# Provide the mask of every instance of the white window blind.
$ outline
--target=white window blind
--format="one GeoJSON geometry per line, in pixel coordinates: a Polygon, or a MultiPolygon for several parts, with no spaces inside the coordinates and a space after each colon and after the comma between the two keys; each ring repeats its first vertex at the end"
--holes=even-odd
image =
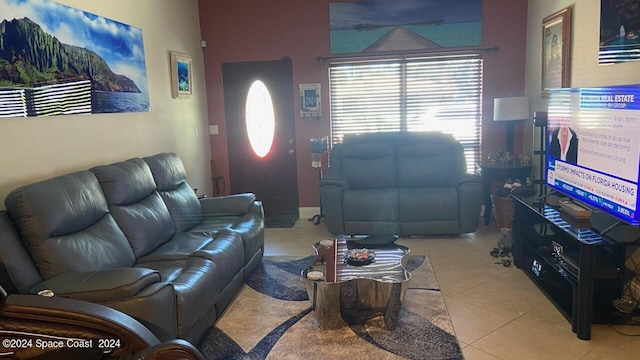
{"type": "Polygon", "coordinates": [[[475,165],[480,162],[482,86],[482,58],[478,55],[394,60],[348,63],[336,63],[330,65],[330,78],[332,137],[334,143],[340,143],[345,135],[386,131],[438,131],[451,134],[464,146],[466,157],[467,171],[471,173],[475,171],[475,165]]]}

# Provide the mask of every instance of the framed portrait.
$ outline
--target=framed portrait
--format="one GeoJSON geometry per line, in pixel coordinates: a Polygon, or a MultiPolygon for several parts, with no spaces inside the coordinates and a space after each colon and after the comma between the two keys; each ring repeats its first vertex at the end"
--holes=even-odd
{"type": "Polygon", "coordinates": [[[193,84],[192,61],[190,56],[176,52],[171,52],[171,72],[172,94],[172,98],[178,98],[190,96],[193,94],[193,84]]]}
{"type": "Polygon", "coordinates": [[[542,97],[548,97],[549,89],[569,87],[571,26],[571,6],[543,18],[542,30],[542,97]]]}

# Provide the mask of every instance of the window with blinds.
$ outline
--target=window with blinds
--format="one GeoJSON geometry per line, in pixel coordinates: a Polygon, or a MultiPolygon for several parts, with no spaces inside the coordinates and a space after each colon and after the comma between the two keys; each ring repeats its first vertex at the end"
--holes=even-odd
{"type": "Polygon", "coordinates": [[[346,63],[335,63],[330,65],[330,82],[332,133],[333,143],[340,143],[345,135],[371,132],[394,131],[438,131],[451,134],[463,145],[466,154],[467,170],[471,173],[475,171],[475,165],[480,162],[482,83],[482,58],[478,55],[407,59],[346,63]]]}

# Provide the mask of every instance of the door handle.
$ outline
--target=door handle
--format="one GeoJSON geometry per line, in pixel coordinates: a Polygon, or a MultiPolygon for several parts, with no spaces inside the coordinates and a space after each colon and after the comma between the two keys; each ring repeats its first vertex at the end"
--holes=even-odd
{"type": "Polygon", "coordinates": [[[293,149],[289,149],[288,151],[288,155],[290,155],[290,156],[294,154],[295,152],[295,150],[293,149]]]}

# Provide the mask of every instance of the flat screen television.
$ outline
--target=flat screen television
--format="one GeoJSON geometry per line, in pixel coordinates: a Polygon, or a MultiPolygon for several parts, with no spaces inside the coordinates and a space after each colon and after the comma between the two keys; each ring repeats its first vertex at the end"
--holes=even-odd
{"type": "Polygon", "coordinates": [[[546,183],[552,189],[575,199],[582,203],[604,212],[625,223],[638,227],[640,223],[638,192],[640,157],[640,85],[552,89],[549,96],[547,132],[546,183]]]}

